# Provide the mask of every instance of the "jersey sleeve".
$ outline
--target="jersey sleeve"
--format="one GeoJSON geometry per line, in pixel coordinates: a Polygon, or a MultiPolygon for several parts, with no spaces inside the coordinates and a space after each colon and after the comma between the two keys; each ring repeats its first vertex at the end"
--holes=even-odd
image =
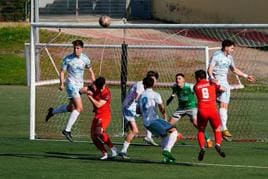
{"type": "Polygon", "coordinates": [[[160,94],[159,93],[155,93],[155,102],[158,104],[162,104],[163,102],[160,94]]]}
{"type": "Polygon", "coordinates": [[[234,61],[232,56],[230,56],[230,67],[234,67],[233,68],[235,67],[234,61]]]}
{"type": "Polygon", "coordinates": [[[108,90],[103,93],[102,94],[100,97],[102,101],[103,100],[107,101],[111,100],[111,94],[108,90]]]}
{"type": "Polygon", "coordinates": [[[85,68],[89,69],[90,68],[92,67],[90,59],[85,55],[84,54],[85,59],[84,57],[85,61],[84,59],[85,63],[85,68]]]}
{"type": "Polygon", "coordinates": [[[61,66],[61,69],[65,71],[67,70],[68,62],[68,58],[66,56],[63,60],[63,62],[61,66]]]}
{"type": "Polygon", "coordinates": [[[138,97],[144,90],[144,87],[142,83],[137,83],[136,89],[136,93],[138,97]]]}
{"type": "Polygon", "coordinates": [[[212,56],[210,60],[209,65],[211,65],[213,68],[216,64],[218,54],[217,56],[216,51],[212,56]]]}

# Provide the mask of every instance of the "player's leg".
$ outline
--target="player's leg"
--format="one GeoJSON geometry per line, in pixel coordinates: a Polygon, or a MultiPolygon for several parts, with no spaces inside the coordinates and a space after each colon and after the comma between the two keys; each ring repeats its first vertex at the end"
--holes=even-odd
{"type": "Polygon", "coordinates": [[[219,111],[221,123],[221,129],[223,137],[225,140],[229,141],[233,140],[231,138],[232,136],[227,127],[228,115],[228,106],[230,98],[230,90],[229,85],[224,85],[224,86],[226,89],[226,91],[222,92],[218,98],[220,102],[220,107],[219,111]]]}
{"type": "Polygon", "coordinates": [[[117,150],[115,146],[113,144],[110,138],[110,137],[106,131],[106,129],[107,129],[109,125],[111,120],[111,116],[102,116],[101,120],[100,118],[99,121],[100,122],[99,125],[100,125],[98,129],[97,133],[102,141],[103,141],[103,143],[107,145],[110,149],[112,153],[112,157],[116,157],[117,155],[117,150]]]}
{"type": "Polygon", "coordinates": [[[171,155],[171,150],[177,140],[178,133],[175,127],[173,126],[168,122],[162,119],[157,119],[153,121],[152,121],[150,125],[146,127],[149,130],[156,136],[160,136],[162,138],[161,145],[163,152],[162,150],[162,155],[165,157],[164,160],[165,161],[171,162],[175,162],[175,158],[171,155]]]}
{"type": "Polygon", "coordinates": [[[218,153],[221,157],[225,157],[225,154],[221,148],[222,138],[221,127],[221,123],[219,113],[215,110],[216,111],[211,111],[210,115],[211,115],[210,119],[209,120],[212,128],[214,132],[215,140],[215,148],[218,153]]]}
{"type": "Polygon", "coordinates": [[[155,146],[160,146],[153,140],[152,135],[152,133],[148,130],[146,130],[146,136],[144,137],[144,141],[149,144],[155,146]]]}
{"type": "Polygon", "coordinates": [[[131,118],[128,118],[129,122],[129,130],[126,137],[125,138],[122,148],[119,154],[119,155],[125,159],[126,159],[130,158],[127,155],[127,151],[129,147],[129,146],[134,138],[138,133],[139,131],[138,132],[138,127],[136,122],[134,118],[130,119],[131,118]]]}
{"type": "Polygon", "coordinates": [[[186,114],[185,113],[185,112],[186,111],[177,109],[172,115],[169,121],[169,123],[173,126],[175,126],[177,122],[181,119],[182,115],[186,114]]]}
{"type": "Polygon", "coordinates": [[[99,119],[95,118],[94,118],[92,122],[91,131],[91,138],[94,144],[101,152],[102,157],[99,159],[104,160],[108,158],[108,154],[106,148],[105,148],[103,140],[100,137],[101,132],[102,134],[102,128],[100,127],[100,123],[99,119]]]}
{"type": "MultiPolygon", "coordinates": [[[[188,110],[187,109],[186,114],[189,116],[190,120],[195,128],[198,129],[197,122],[197,108],[193,108],[193,109],[188,110]]],[[[211,148],[213,147],[213,143],[211,139],[209,134],[205,131],[204,131],[206,143],[207,148],[211,148]]]]}
{"type": "Polygon", "coordinates": [[[200,150],[198,156],[198,160],[201,161],[203,160],[205,153],[205,133],[204,133],[207,123],[208,120],[207,116],[206,111],[199,110],[197,116],[197,124],[198,130],[197,137],[200,150]]]}

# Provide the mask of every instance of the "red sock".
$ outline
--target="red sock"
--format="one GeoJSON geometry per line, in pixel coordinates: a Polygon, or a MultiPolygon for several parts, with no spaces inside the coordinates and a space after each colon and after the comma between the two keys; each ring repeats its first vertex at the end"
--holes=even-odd
{"type": "Polygon", "coordinates": [[[197,136],[200,149],[205,148],[205,138],[204,131],[200,131],[199,129],[197,136]]]}
{"type": "Polygon", "coordinates": [[[110,148],[114,147],[113,146],[113,145],[108,134],[105,132],[103,132],[101,136],[101,138],[105,144],[107,144],[109,147],[110,148]]]}
{"type": "Polygon", "coordinates": [[[105,147],[100,138],[94,137],[92,138],[93,142],[98,149],[104,154],[105,153],[107,153],[107,149],[106,151],[105,147]]]}
{"type": "Polygon", "coordinates": [[[222,141],[222,135],[221,131],[214,131],[215,139],[215,143],[219,145],[221,145],[222,141]]]}

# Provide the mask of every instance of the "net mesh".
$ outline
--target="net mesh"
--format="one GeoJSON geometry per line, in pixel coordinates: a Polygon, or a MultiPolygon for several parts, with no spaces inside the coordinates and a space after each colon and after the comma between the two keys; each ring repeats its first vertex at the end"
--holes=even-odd
{"type": "MultiPolygon", "coordinates": [[[[267,102],[268,66],[267,59],[268,29],[218,29],[214,28],[204,29],[110,29],[46,28],[39,29],[39,36],[40,42],[44,45],[36,44],[37,49],[36,82],[41,84],[37,86],[36,101],[36,138],[61,138],[60,132],[64,127],[68,119],[69,113],[55,115],[49,122],[45,123],[44,120],[49,107],[55,107],[64,103],[68,103],[66,93],[58,91],[58,84],[52,83],[49,85],[41,85],[43,81],[58,79],[58,72],[64,56],[72,53],[71,41],[78,39],[83,40],[86,45],[84,51],[91,59],[96,76],[104,76],[107,80],[112,93],[112,121],[108,131],[113,136],[121,136],[123,132],[122,116],[121,109],[121,97],[120,78],[122,43],[127,44],[128,60],[128,86],[134,82],[142,80],[148,70],[154,70],[159,72],[160,76],[156,90],[161,94],[164,101],[168,98],[171,93],[170,85],[175,82],[175,74],[180,72],[185,74],[187,82],[194,83],[194,71],[198,69],[205,69],[205,50],[191,47],[202,46],[209,48],[209,56],[220,47],[221,41],[228,38],[235,41],[237,45],[233,54],[236,66],[248,74],[253,74],[258,81],[254,84],[250,84],[243,79],[241,81],[247,88],[232,90],[231,100],[228,114],[229,114],[228,126],[233,135],[235,140],[267,140],[267,135],[265,132],[268,125],[265,119],[268,117],[266,111],[267,102]],[[188,46],[188,48],[167,48],[169,46],[188,46]],[[106,45],[97,47],[92,45],[106,45]],[[150,46],[158,46],[153,48],[150,46]]],[[[77,140],[89,138],[90,126],[93,117],[91,103],[83,96],[84,111],[81,114],[72,131],[74,136],[77,140]]],[[[195,138],[196,134],[196,130],[187,118],[180,120],[177,126],[180,132],[187,138],[195,138]]],[[[177,109],[177,103],[175,100],[167,108],[169,116],[177,109]]],[[[230,73],[229,78],[230,82],[235,86],[241,84],[236,76],[230,73]]],[[[142,125],[142,119],[137,119],[140,130],[140,135],[144,135],[144,129],[142,125]]],[[[210,127],[208,129],[212,136],[210,127]]]]}

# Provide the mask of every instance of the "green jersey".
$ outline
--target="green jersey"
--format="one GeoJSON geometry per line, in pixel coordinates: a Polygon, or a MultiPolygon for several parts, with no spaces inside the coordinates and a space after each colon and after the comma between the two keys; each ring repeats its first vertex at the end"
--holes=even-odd
{"type": "Polygon", "coordinates": [[[189,83],[185,83],[183,88],[181,88],[176,84],[175,83],[172,87],[172,93],[173,95],[176,94],[178,99],[179,110],[180,109],[189,109],[196,108],[196,103],[195,94],[193,88],[194,85],[189,83]]]}

